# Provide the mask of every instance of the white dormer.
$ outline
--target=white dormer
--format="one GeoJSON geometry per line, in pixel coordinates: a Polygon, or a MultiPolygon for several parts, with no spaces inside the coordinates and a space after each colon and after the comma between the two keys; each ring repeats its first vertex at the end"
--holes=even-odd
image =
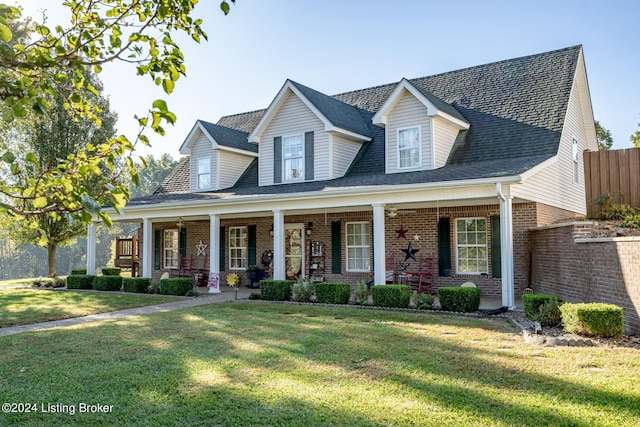
{"type": "Polygon", "coordinates": [[[373,124],[385,127],[385,145],[386,173],[396,173],[423,170],[435,169],[445,165],[448,157],[459,131],[468,129],[470,125],[455,108],[426,91],[417,87],[407,80],[403,78],[386,101],[372,119],[373,124]]]}
{"type": "Polygon", "coordinates": [[[215,191],[233,186],[237,180],[258,155],[255,146],[246,142],[247,133],[198,120],[180,148],[180,153],[190,155],[190,188],[192,192],[215,191]]]}
{"type": "Polygon", "coordinates": [[[287,80],[267,109],[262,118],[248,138],[248,142],[259,144],[259,185],[267,185],[326,180],[344,176],[350,165],[364,143],[371,140],[370,129],[356,108],[293,81],[287,80]]]}

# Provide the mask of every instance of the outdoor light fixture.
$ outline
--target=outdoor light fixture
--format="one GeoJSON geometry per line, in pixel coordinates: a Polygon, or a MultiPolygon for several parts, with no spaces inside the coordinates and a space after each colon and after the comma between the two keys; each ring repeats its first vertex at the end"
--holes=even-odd
{"type": "Polygon", "coordinates": [[[307,227],[306,233],[310,236],[312,233],[313,222],[308,222],[307,227]]]}
{"type": "Polygon", "coordinates": [[[272,222],[271,227],[269,233],[272,238],[274,235],[274,226],[272,222]]]}

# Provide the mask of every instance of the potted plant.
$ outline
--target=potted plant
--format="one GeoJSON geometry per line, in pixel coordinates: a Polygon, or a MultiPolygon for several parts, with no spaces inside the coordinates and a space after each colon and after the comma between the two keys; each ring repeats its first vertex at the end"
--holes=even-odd
{"type": "Polygon", "coordinates": [[[260,270],[259,266],[255,265],[249,265],[246,270],[248,279],[253,280],[257,279],[260,270]]]}

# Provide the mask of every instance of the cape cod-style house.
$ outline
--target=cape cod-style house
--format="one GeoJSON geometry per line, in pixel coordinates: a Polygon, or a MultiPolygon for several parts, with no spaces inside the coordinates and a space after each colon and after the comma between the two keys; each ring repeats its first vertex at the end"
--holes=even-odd
{"type": "MultiPolygon", "coordinates": [[[[387,258],[395,258],[398,270],[415,268],[414,257],[427,256],[435,258],[434,288],[472,281],[487,295],[502,296],[503,305],[514,307],[514,298],[527,287],[531,268],[528,229],[586,214],[582,152],[598,149],[582,46],[576,46],[554,51],[347,92],[330,96],[288,79],[266,109],[223,117],[215,124],[198,119],[180,149],[183,159],[153,195],[131,200],[120,217],[111,210],[113,220],[140,223],[141,276],[154,278],[179,267],[180,258],[191,258],[193,267],[224,274],[235,271],[243,277],[248,266],[270,263],[272,278],[281,279],[308,276],[319,280],[356,282],[363,279],[382,284],[390,280],[387,258]]],[[[88,273],[95,271],[95,226],[89,226],[88,273]]]]}

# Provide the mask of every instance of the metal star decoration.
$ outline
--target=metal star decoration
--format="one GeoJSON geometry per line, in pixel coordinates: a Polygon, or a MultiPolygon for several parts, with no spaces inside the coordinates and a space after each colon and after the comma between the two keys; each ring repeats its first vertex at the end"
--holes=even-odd
{"type": "Polygon", "coordinates": [[[419,252],[419,249],[414,249],[412,246],[411,241],[406,249],[402,249],[400,250],[406,254],[405,261],[411,258],[415,261],[417,261],[415,255],[415,253],[419,252]]]}
{"type": "Polygon", "coordinates": [[[201,255],[205,256],[206,254],[206,248],[209,246],[205,244],[204,245],[202,240],[200,240],[199,244],[195,246],[197,250],[197,256],[201,255]]]}
{"type": "Polygon", "coordinates": [[[404,229],[402,225],[401,226],[399,230],[396,230],[396,234],[397,232],[398,234],[397,238],[403,237],[402,238],[406,239],[406,235],[405,234],[409,231],[405,229],[404,229]]]}

